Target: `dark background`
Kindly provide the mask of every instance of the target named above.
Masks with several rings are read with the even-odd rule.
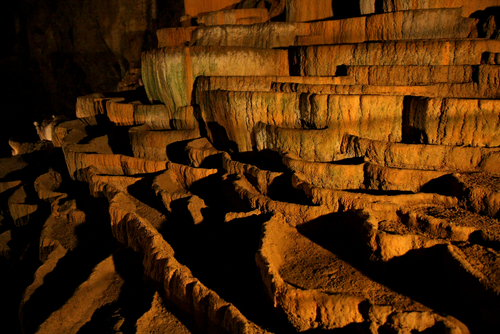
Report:
[[[64,115],[70,118],[75,118],[76,97],[96,92],[108,92],[115,91],[117,85],[129,69],[140,67],[140,58],[141,52],[155,47],[157,42],[155,33],[158,28],[178,26],[183,10],[183,0],[19,0],[3,2],[0,12],[0,77],[2,82],[0,89],[0,157],[10,156],[11,152],[8,142],[9,138],[24,141],[37,139],[36,130],[32,123],[56,115]]]

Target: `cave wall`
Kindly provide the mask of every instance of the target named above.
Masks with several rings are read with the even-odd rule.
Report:
[[[2,117],[0,128],[0,156],[10,156],[9,138],[36,139],[36,133],[32,123],[54,115],[63,115],[74,118],[76,97],[96,92],[113,92],[129,69],[140,67],[141,52],[157,45],[155,33],[158,28],[172,26],[180,22],[179,18],[183,13],[183,2],[176,0],[159,1],[153,0],[89,0],[85,1],[71,0],[66,1],[54,0],[22,0],[6,3],[1,11],[1,30],[3,45],[0,49],[0,71],[5,84],[0,96],[3,102]]]

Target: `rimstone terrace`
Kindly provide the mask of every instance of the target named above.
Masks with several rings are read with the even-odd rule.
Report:
[[[177,27],[157,31],[158,48],[142,53],[142,64],[119,84],[119,92],[103,92],[77,98],[75,120],[54,119],[48,124],[36,124],[43,140],[37,146],[12,143],[16,156],[2,160],[0,185],[3,221],[12,221],[12,228],[0,230],[0,255],[14,257],[16,234],[28,230],[32,221],[45,217],[36,243],[42,263],[25,290],[19,312],[24,333],[136,332],[141,333],[495,333],[500,327],[500,44],[498,1],[362,0],[344,13],[333,1],[278,0],[266,1],[184,1],[185,13]]]

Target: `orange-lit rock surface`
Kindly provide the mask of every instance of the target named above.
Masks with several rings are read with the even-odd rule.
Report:
[[[493,8],[499,1],[358,1],[343,8],[335,1],[192,1],[184,0],[184,16],[175,26],[157,30],[158,47],[142,52],[141,71],[130,71],[116,92],[99,92],[77,98],[75,119],[55,122],[50,129],[51,148],[0,160],[0,256],[10,262],[35,249],[40,262],[32,268],[33,279],[26,284],[20,307],[21,325],[25,332],[242,333],[354,332],[359,333],[488,333],[500,326],[500,176],[499,120],[500,50]],[[22,229],[30,230],[31,241],[20,238]],[[51,165],[44,165],[38,157],[50,156]],[[54,298],[40,311],[48,295]]]
[[[463,15],[467,17],[476,12],[487,9],[489,7],[494,7],[499,5],[498,0],[473,0],[469,1],[459,0],[441,0],[435,1],[419,0],[410,2],[402,0],[390,1],[385,0],[381,1],[382,11],[397,11],[412,10],[432,8],[456,8],[463,7]]]

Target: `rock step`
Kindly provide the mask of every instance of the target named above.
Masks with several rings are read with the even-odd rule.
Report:
[[[228,47],[170,47],[143,53],[142,71],[149,100],[163,102],[172,115],[178,108],[192,105],[193,86],[199,76],[264,76],[277,75],[282,76],[290,74],[301,76],[335,76],[346,71],[345,67],[382,65],[397,66],[451,66],[480,65],[484,60],[485,54],[500,53],[500,42],[493,40],[459,40],[378,42],[338,45],[301,47],[291,48],[288,53],[284,50]],[[428,79],[430,84],[434,80],[441,83],[446,77],[461,76],[466,81],[469,76],[473,83],[467,83],[462,88],[459,84],[447,83],[443,85],[452,91],[445,96],[465,94],[470,97],[476,92],[481,97],[497,97],[496,83],[498,76],[498,67],[484,66],[468,73],[466,69],[449,72],[449,68],[428,68],[422,72],[436,77],[437,71],[443,79]],[[389,68],[376,68],[367,69],[370,85],[423,84],[425,80],[415,82],[417,68],[403,70],[402,76],[397,67]],[[339,87],[334,86],[329,89],[342,90],[361,90],[372,89],[374,94],[378,90],[386,94],[395,93],[386,87],[379,88],[371,86]],[[412,94],[425,93],[427,88],[414,88]],[[408,89],[404,86],[395,89],[397,94],[404,94]],[[433,88],[434,97],[438,88]],[[399,83],[396,77],[402,78]]]
[[[412,1],[400,0],[384,0],[377,2],[374,0],[362,0],[360,3],[361,13],[371,13],[376,11],[391,12],[395,11],[414,10],[434,8],[462,8],[462,15],[468,17],[475,12],[482,11],[490,7],[500,6],[500,2],[497,0],[439,0],[435,1],[423,0]]]
[[[446,171],[387,167],[383,165],[367,162],[347,164],[340,163],[336,164],[312,162],[301,160],[291,154],[284,156],[284,163],[302,180],[314,186],[325,189],[347,190],[360,192],[365,191],[398,192],[411,192],[416,193],[426,188],[429,183],[445,175],[450,173]]]
[[[132,248],[135,252],[144,255],[144,266],[145,274],[154,282],[164,289],[164,297],[191,320],[197,328],[203,329],[204,332],[215,333],[226,331],[232,333],[268,333],[245,317],[236,307],[223,299],[214,291],[208,288],[195,277],[189,268],[179,263],[174,256],[174,250],[165,240],[154,226],[149,221],[133,210],[130,201],[129,196],[119,191],[110,197],[110,215],[112,219],[111,224],[114,236],[122,243]]]
[[[331,149],[330,156],[323,158],[331,161],[333,152],[339,152],[334,148],[340,146],[340,138],[347,129],[352,133],[360,134],[364,132],[380,140],[401,141],[401,125],[403,101],[403,96],[313,95],[309,96],[293,93],[243,92],[221,91],[211,91],[203,94],[198,102],[200,106],[202,117],[207,126],[208,137],[215,146],[226,147],[231,145],[231,150],[236,150],[241,152],[252,151],[254,146],[261,150],[266,143],[267,138],[272,134],[267,126],[279,127],[291,131],[288,136],[296,136],[298,140],[302,133],[292,131],[309,128],[311,132],[328,132],[332,137],[321,142],[326,146],[323,150]],[[371,127],[369,124],[374,121],[381,125],[377,128]],[[281,143],[293,145],[300,143],[288,140]]]
[[[358,65],[339,65],[332,76],[300,76],[278,77],[259,77],[255,76],[243,77],[228,77],[224,76],[200,77],[196,82],[197,94],[204,90],[212,90],[271,91],[283,91],[283,87],[289,87],[291,92],[294,86],[305,85],[326,85],[362,85],[385,86],[427,86],[435,84],[451,84],[476,83],[484,87],[497,86],[499,66],[495,65],[459,65],[455,66],[441,65],[416,65],[412,66],[396,65],[372,65],[368,66]]]
[[[143,177],[131,177],[119,176],[123,173],[116,169],[116,165],[113,161],[115,157],[133,159],[135,158],[114,154],[101,154],[94,152],[85,152],[89,147],[98,152],[97,141],[102,145],[101,150],[110,150],[101,136],[93,138],[86,133],[87,128],[80,128],[73,122],[74,127],[61,141],[67,160],[71,160],[74,154],[79,155],[76,160],[78,164],[87,159],[100,158],[90,163],[88,159],[88,167],[78,169],[73,178],[89,184],[92,196],[104,196],[108,199],[112,233],[119,242],[132,248],[136,252],[144,255],[144,274],[155,284],[162,286],[165,291],[164,297],[190,324],[207,332],[218,333],[222,331],[233,333],[268,333],[244,317],[238,308],[222,299],[214,290],[208,288],[193,276],[189,268],[177,262],[172,248],[165,240],[158,230],[166,226],[167,222],[163,214],[129,194],[129,192],[149,201],[155,195],[153,189],[149,189],[150,196],[141,190],[139,194],[132,191],[138,187],[135,183],[144,183]],[[218,170],[195,168],[163,161],[166,172],[160,174],[154,184],[156,184],[157,195],[163,198],[168,191],[177,200],[185,194],[192,196],[189,192],[192,186]],[[196,214],[192,218],[197,224],[205,218],[200,212],[202,201],[193,201],[187,209]],[[144,170],[138,174],[155,173],[159,170]],[[168,238],[179,239],[178,235],[169,235]],[[159,178],[166,178],[167,182],[162,182]],[[176,196],[172,191],[183,194]],[[177,183],[170,182],[174,177]],[[180,208],[176,202],[175,209]],[[103,299],[95,297],[98,302]],[[101,162],[100,156],[105,157]]]
[[[461,8],[450,8],[448,9],[434,9],[388,13],[334,20],[306,23],[300,22],[270,22],[248,25],[237,25],[233,23],[224,23],[224,19],[219,19],[220,24],[205,24],[207,26],[179,28],[165,28],[157,30],[158,48],[188,45],[209,46],[240,46],[260,48],[279,48],[297,46],[360,43],[374,41],[416,40],[443,39],[462,39],[475,35],[477,19],[461,17]],[[222,15],[218,12],[210,15]]]
[[[337,67],[341,65],[348,66],[393,65],[415,66],[476,65],[482,64],[484,53],[500,53],[500,41],[495,40],[477,39],[457,40],[421,40],[359,43],[355,44],[296,47],[290,48],[290,57],[291,75],[306,76],[333,76],[337,71]]]
[[[369,95],[342,95],[230,91],[214,90],[201,93],[197,102],[200,106],[202,118],[207,125],[208,136],[215,145],[228,146],[229,140],[235,143],[239,151],[249,151],[254,147],[263,148],[273,142],[279,142],[283,145],[298,145],[307,138],[299,136],[308,132],[314,137],[328,132],[329,138],[322,141],[323,150],[330,150],[329,156],[324,157],[325,161],[331,161],[333,153],[337,152],[344,133],[363,136],[367,138],[395,142],[450,145],[467,145],[493,147],[497,146],[500,140],[496,131],[499,105],[496,100],[484,99],[456,99]],[[224,128],[225,134],[221,136],[220,127]],[[377,122],[380,126],[372,127],[373,122]],[[290,140],[295,136],[298,141]],[[300,129],[308,131],[296,132]]]
[[[140,101],[129,101],[123,97],[108,98],[100,96],[97,93],[85,96],[79,97],[76,108],[76,114],[79,119],[89,119],[101,116],[107,116],[107,120],[117,126],[129,126],[145,124],[155,130],[184,129],[192,129],[198,127],[193,112],[192,107],[181,107],[173,112],[162,104],[144,104]],[[100,122],[97,119],[96,123]]]
[[[498,98],[499,67],[495,65],[437,66],[408,66],[394,65],[350,66],[338,65],[334,76],[318,76],[260,77],[199,77],[196,82],[196,97],[201,96],[203,92],[212,90],[293,92],[304,93],[357,95],[394,95],[457,98],[480,98],[491,99]]]
[[[163,301],[159,293],[155,291],[150,309],[137,320],[136,327],[136,333],[139,334],[161,333],[184,334],[190,334],[191,332],[177,317],[165,308]]]
[[[363,95],[376,95],[389,96],[393,95],[406,96],[420,96],[438,98],[459,98],[466,99],[470,98],[475,99],[479,98],[490,99],[496,99],[500,97],[495,83],[493,86],[482,86],[475,83],[455,84],[450,84],[446,83],[420,86],[385,86],[363,85],[313,85],[284,83],[284,84],[274,84],[274,90],[285,92],[297,92],[323,94]]]
[[[300,331],[316,328],[327,330],[344,327],[350,324],[363,324],[373,332],[377,332],[379,328],[395,328],[407,330],[424,330],[428,328],[444,328],[461,333],[469,333],[464,325],[451,316],[442,316],[412,299],[394,292],[389,288],[373,280],[329,249],[323,247],[312,241],[307,229],[300,226],[296,229],[283,222],[283,217],[273,216],[264,226],[261,246],[257,255],[257,261],[267,292],[277,306],[285,312],[290,322]],[[367,303],[368,312],[362,314],[359,310],[362,303]],[[419,321],[412,321],[416,317]],[[335,221],[330,222],[337,225]]]
[[[365,88],[370,89],[370,93],[377,95],[409,95],[446,97],[446,92],[439,89],[448,88],[458,88],[468,98],[430,98],[406,97],[409,106],[404,113],[408,128],[415,128],[414,134],[404,134],[414,141],[419,139],[421,135],[427,138],[428,143],[459,145],[463,144],[493,146],[497,145],[494,133],[487,134],[483,132],[496,127],[495,115],[496,105],[495,100],[480,100],[481,95],[498,94],[497,86],[499,73],[497,66],[479,65],[480,84],[460,85],[403,86],[387,86],[337,85],[342,82],[367,81],[362,77],[373,78],[372,72],[378,75],[381,81],[385,81],[383,74],[390,74],[395,78],[403,66],[359,66],[348,67],[348,72],[357,73],[352,76],[339,77],[198,77],[196,88],[196,103],[206,108],[204,104],[213,99],[213,95],[225,94],[213,92],[217,90],[228,90],[242,92],[268,92],[285,93],[309,93],[311,100],[313,95],[336,95],[338,90],[347,95],[358,95]],[[98,113],[107,116],[113,124],[123,126],[146,124],[153,130],[170,129],[193,129],[199,126],[192,107],[182,107],[172,114],[162,105],[144,105],[137,101],[129,103],[122,101],[107,101],[104,108],[93,109],[87,108],[86,113],[90,115]],[[420,71],[428,74],[429,79],[438,73],[457,73],[453,70],[475,77],[474,67],[464,66],[437,66],[428,68],[417,66],[413,69],[405,70],[401,76],[401,81],[409,81]],[[460,128],[455,122],[469,122],[471,127],[476,128],[473,132],[454,133]],[[445,124],[436,124],[445,114],[451,117]],[[437,132],[433,133],[432,127],[440,127],[441,138],[436,138]],[[298,104],[300,109],[311,109],[303,102]],[[478,91],[478,87],[486,87],[482,94]],[[454,141],[455,136],[469,137]],[[322,127],[326,125],[315,124],[316,127]],[[474,115],[473,120],[467,115]],[[478,122],[477,126],[470,122]],[[477,128],[481,128],[481,136]],[[90,96],[86,99],[95,99]],[[425,122],[433,122],[432,125]]]
[[[210,47],[194,46],[192,47],[176,47],[159,49],[143,53],[142,62],[143,79],[148,97],[152,101],[162,101],[170,112],[174,112],[179,107],[191,105],[193,87],[197,76],[218,75],[238,75],[242,76],[253,75],[271,76],[276,75],[288,75],[288,55],[285,50],[261,49],[242,47]]]
[[[441,192],[459,198],[463,206],[469,210],[480,214],[498,219],[500,211],[500,196],[499,177],[488,173],[456,173],[444,179],[435,186],[441,188]],[[490,230],[478,238],[482,240],[482,244],[487,246],[489,245],[498,248],[498,231],[493,232]],[[496,225],[492,225],[494,228]]]
[[[273,17],[284,12],[287,22],[296,22],[315,21],[348,16],[364,15],[377,13],[429,9],[450,9],[461,8],[463,17],[468,17],[475,12],[482,11],[490,7],[500,6],[498,0],[441,0],[437,1],[419,0],[415,1],[397,0],[384,0],[380,1],[370,0],[362,0],[348,5],[333,3],[328,0],[317,0],[312,3],[307,0],[265,0],[270,5],[269,16]],[[181,21],[186,21],[192,18],[203,17],[206,13],[222,11],[222,12],[239,10],[244,13],[247,8],[254,9],[263,7],[263,2],[255,1],[222,0],[212,1],[206,1],[184,0],[183,5],[185,16]]]
[[[494,175],[500,174],[500,148],[491,148],[438,145],[412,144],[393,143],[375,140],[366,139],[351,135],[346,135],[342,144],[341,152],[348,157],[363,157],[370,161],[384,166],[396,168],[406,168],[428,170],[439,170],[455,172],[471,172],[480,171],[490,173]]]
[[[350,12],[337,12],[341,5],[328,0],[204,1],[184,1],[193,11],[186,11],[183,25],[195,18],[202,26],[160,30],[158,36],[161,48],[143,53],[142,72],[147,98],[135,95],[98,94],[80,98],[77,104],[77,120],[59,124],[52,130],[55,147],[62,147],[71,177],[88,184],[92,195],[109,202],[110,225],[115,239],[141,255],[146,279],[161,289],[165,301],[201,332],[265,333],[267,328],[281,332],[340,328],[376,332],[469,332],[462,321],[473,330],[498,326],[498,212],[498,115],[500,43],[493,39],[497,30],[488,11],[462,16],[458,3],[480,11],[486,2],[441,1],[437,3],[366,0],[350,5]],[[165,313],[157,294],[150,309],[136,325],[137,332],[163,328],[153,315]],[[45,259],[56,253],[56,235],[47,230],[40,246]],[[263,22],[284,11],[288,22]],[[121,321],[120,312],[101,312],[111,319]],[[86,330],[99,328],[97,321],[89,321]],[[275,318],[275,308],[287,317]],[[288,322],[282,328],[274,318]],[[361,12],[374,14],[351,18]]]
[[[150,160],[163,161],[169,160],[169,155],[171,156],[176,153],[179,154],[176,150],[173,144],[189,140],[195,139],[200,137],[200,133],[199,129],[187,130],[152,130],[146,125],[134,127],[129,130],[129,134],[132,151],[135,158],[138,158]],[[168,153],[172,151],[174,153]]]
[[[225,25],[251,25],[265,22],[270,19],[268,10],[264,7],[265,8],[252,8],[232,9],[215,11],[204,14],[197,15],[197,23],[200,25],[212,26]]]

